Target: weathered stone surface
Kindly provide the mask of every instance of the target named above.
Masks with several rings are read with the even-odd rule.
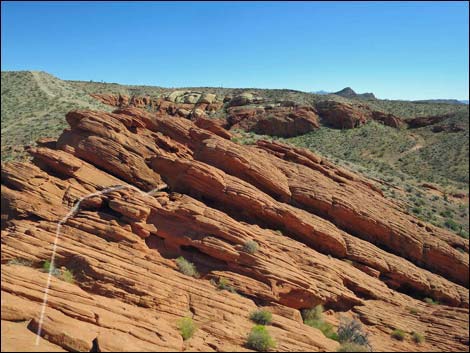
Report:
[[[453,116],[452,114],[443,114],[445,115],[427,116],[422,116],[407,120],[408,127],[411,128],[418,128],[427,126],[435,124],[445,120]]]
[[[228,111],[227,123],[232,129],[239,128],[259,134],[286,137],[291,137],[304,134],[315,129],[319,128],[318,116],[312,108],[304,106],[288,107],[268,106],[270,107],[260,107],[252,108],[240,107],[230,108]]]
[[[363,112],[356,109],[351,105],[346,103],[342,103],[334,101],[323,101],[315,105],[322,122],[327,125],[334,128],[343,129],[349,129],[358,127],[364,124],[369,120],[369,116]]]
[[[371,120],[377,121],[385,125],[395,128],[400,128],[406,125],[402,119],[392,114],[371,110],[369,106],[362,104],[351,105],[351,104],[334,101],[322,101],[315,105],[321,119],[324,124],[334,128],[347,129],[355,128],[360,126]]]
[[[227,139],[223,129],[199,119],[194,122],[184,118],[127,107],[112,113],[78,111],[67,114],[70,129],[64,132],[57,142],[30,149],[32,163],[8,163],[2,166],[2,283],[2,343],[2,348],[24,349],[14,335],[29,342],[37,331],[47,275],[41,271],[42,262],[50,257],[58,223],[81,197],[102,191],[82,202],[79,211],[64,222],[57,245],[56,267],[64,266],[74,272],[75,284],[52,277],[41,340],[43,347],[50,350],[151,351],[246,351],[245,342],[252,325],[248,314],[259,306],[273,312],[273,324],[267,327],[281,351],[336,351],[340,344],[327,338],[318,330],[302,324],[299,310],[321,304],[328,310],[324,318],[337,327],[341,315],[356,316],[369,334],[374,351],[468,351],[468,240],[413,218],[384,197],[373,182],[338,167],[311,152],[277,143],[261,141],[255,146],[239,145]],[[418,346],[409,339],[399,342],[389,337],[394,328],[424,333],[427,342]],[[191,339],[183,341],[177,328],[177,320],[189,314],[199,328]],[[175,260],[180,255],[196,265],[201,277],[193,278],[178,272]],[[237,293],[218,290],[211,281],[226,278]],[[258,242],[258,250],[252,255],[243,249],[249,239]],[[125,189],[106,191],[107,186],[128,185]],[[438,305],[424,303],[425,296],[440,301]],[[11,326],[21,320],[24,326]]]
[[[241,106],[251,104],[261,103],[264,99],[252,93],[246,92],[236,95],[229,100],[228,106],[232,107],[235,106]]]
[[[404,121],[400,118],[395,116],[395,115],[389,113],[385,113],[378,111],[373,111],[371,114],[372,119],[380,122],[384,124],[385,125],[396,128],[401,128],[405,126],[406,125]]]

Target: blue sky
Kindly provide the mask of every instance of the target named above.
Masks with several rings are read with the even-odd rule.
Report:
[[[468,99],[469,72],[468,3],[464,2],[252,2],[182,2],[176,3],[154,2],[2,2],[2,70],[42,70],[64,79],[88,80],[134,84],[158,85],[167,87],[200,86],[287,88],[308,91],[325,90],[334,92],[349,85],[358,92],[373,92],[380,98],[399,99],[455,98]]]

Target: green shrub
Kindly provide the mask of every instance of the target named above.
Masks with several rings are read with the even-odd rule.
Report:
[[[425,342],[425,340],[424,335],[416,332],[413,332],[412,335],[412,339],[415,343],[420,344]]]
[[[251,254],[253,254],[257,252],[259,247],[258,243],[256,241],[250,240],[244,244],[243,250],[248,253]]]
[[[311,309],[306,309],[302,310],[303,323],[311,327],[319,329],[325,336],[329,338],[334,340],[338,340],[338,336],[334,329],[333,325],[328,323],[323,320],[323,305],[318,305]]]
[[[410,308],[409,311],[411,314],[415,315],[419,313],[418,309],[414,308]]]
[[[456,233],[460,236],[465,239],[469,239],[469,233],[462,228]]]
[[[199,277],[199,274],[194,264],[186,260],[184,257],[181,256],[176,259],[176,263],[179,271],[184,274],[193,277]]]
[[[12,265],[18,265],[23,266],[32,267],[32,262],[29,260],[18,258],[13,258],[15,259],[10,259],[7,263],[7,264]]]
[[[395,329],[391,334],[391,337],[397,340],[402,341],[404,340],[406,335],[405,332],[399,329]]]
[[[337,351],[338,352],[368,352],[370,351],[367,346],[359,345],[354,343],[346,342],[348,343],[343,343]]]
[[[424,298],[424,301],[429,304],[433,305],[437,305],[440,303],[437,301],[435,301],[431,298],[428,297]]]
[[[42,268],[44,272],[49,273],[49,272],[54,276],[64,281],[69,283],[73,283],[75,282],[75,278],[73,273],[72,270],[66,269],[68,268],[59,269],[52,265],[50,261],[46,260],[43,264]]]
[[[190,338],[191,338],[196,331],[197,330],[197,326],[193,322],[192,318],[188,317],[183,317],[185,318],[182,318],[178,321],[177,326],[184,341]]]
[[[61,272],[60,278],[66,282],[70,283],[74,283],[75,282],[75,278],[73,273],[71,270],[67,269],[66,269]]]
[[[318,305],[311,309],[303,309],[301,313],[303,319],[305,324],[305,321],[316,320],[321,320],[322,318],[323,310],[324,310],[322,305]]]
[[[44,272],[49,273],[56,277],[60,277],[61,273],[59,269],[55,268],[55,266],[48,260],[44,261],[44,262],[42,267]]]
[[[258,324],[263,325],[269,325],[272,321],[272,313],[266,310],[256,310],[250,314],[250,320],[251,320]]]
[[[339,342],[343,344],[348,343],[352,343],[356,345],[364,346],[366,349],[370,349],[370,345],[367,333],[363,332],[361,323],[354,319],[349,319],[342,317],[340,321],[340,324],[338,328],[338,338]]]
[[[444,225],[445,227],[449,229],[457,232],[461,227],[452,219],[449,218],[445,220]]]
[[[276,343],[275,342],[270,335],[265,326],[261,325],[255,325],[252,329],[247,339],[246,344],[248,348],[253,349],[257,351],[267,351],[276,347]]]
[[[217,287],[219,290],[226,290],[233,293],[237,293],[235,289],[226,278],[222,277],[220,277],[218,282]]]

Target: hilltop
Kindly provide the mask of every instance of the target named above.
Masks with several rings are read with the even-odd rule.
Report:
[[[23,146],[33,144],[38,138],[46,136],[58,136],[66,126],[64,116],[69,110],[81,108],[85,109],[110,110],[108,106],[102,104],[93,99],[85,92],[45,72],[29,71],[6,72],[1,71],[1,137],[2,141],[1,150],[2,161],[24,158]]]
[[[372,93],[367,93],[357,94],[352,88],[348,87],[345,88],[337,92],[331,93],[333,94],[341,96],[347,98],[359,98],[370,99],[374,99],[376,98],[374,94]]]

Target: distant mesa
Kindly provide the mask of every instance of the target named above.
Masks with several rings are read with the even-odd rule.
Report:
[[[348,87],[345,88],[337,92],[331,93],[333,94],[344,97],[345,98],[357,98],[372,99],[376,99],[375,95],[372,93],[365,93],[359,94],[355,92],[352,88]]]

